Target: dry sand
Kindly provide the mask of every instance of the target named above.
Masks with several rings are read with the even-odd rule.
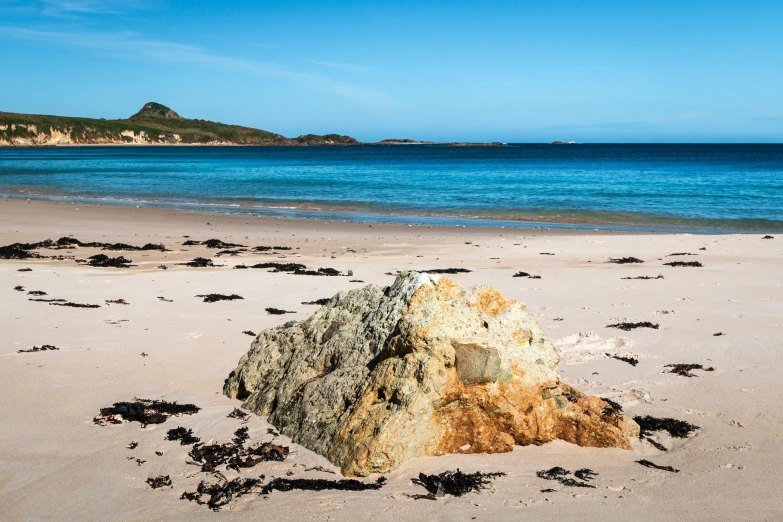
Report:
[[[783,520],[781,493],[783,410],[783,237],[763,240],[760,235],[643,235],[494,228],[439,228],[265,219],[152,209],[1,200],[0,245],[71,236],[87,241],[166,244],[173,252],[121,252],[138,266],[128,269],[92,268],[67,260],[0,261],[0,358],[0,520],[396,520]],[[225,416],[240,404],[221,395],[222,383],[253,340],[245,333],[308,317],[317,307],[300,304],[368,283],[391,284],[395,270],[467,267],[474,272],[448,276],[466,285],[487,284],[525,303],[561,349],[560,375],[570,385],[617,401],[631,414],[679,418],[702,427],[690,439],[657,438],[670,450],[666,453],[638,440],[633,451],[582,448],[559,441],[538,447],[520,447],[508,454],[420,458],[387,475],[388,484],[378,492],[273,492],[267,498],[249,494],[218,513],[178,497],[207,477],[187,461],[187,447],[164,440],[166,431],[177,426],[191,427],[202,440],[228,441],[241,423]],[[203,411],[143,429],[137,423],[100,427],[91,422],[101,407],[136,397],[193,402]],[[406,495],[425,492],[410,481],[421,472],[434,473],[459,467],[464,471],[503,471],[509,474],[481,493],[435,500],[413,500]],[[304,469],[316,465],[335,470],[325,459],[278,436],[277,442],[290,445],[295,454],[283,463],[262,463],[242,474],[335,479],[339,476]],[[215,238],[247,245],[287,245],[291,252],[215,258],[215,249],[181,246],[185,236],[199,240]],[[266,261],[287,261],[354,271],[354,277],[311,277],[230,267]],[[595,470],[595,489],[569,488],[538,478],[535,472],[555,466]],[[80,303],[101,304],[99,309],[74,309],[27,301],[32,289]],[[663,372],[669,363],[698,363],[716,368],[691,379]],[[605,326],[622,320],[660,322],[660,329],[615,330]],[[249,423],[251,441],[271,440],[265,419],[253,416]],[[206,304],[195,295],[214,292],[244,296],[244,300]],[[210,257],[223,267],[192,268],[175,265],[198,256]],[[173,489],[152,490],[144,480],[164,473],[172,477]],[[640,458],[681,469],[677,474],[641,467]],[[701,261],[703,268],[675,268],[662,265],[672,260]],[[98,249],[39,251],[87,258]],[[606,352],[639,357],[636,367],[605,356]],[[641,257],[645,264],[615,265],[608,257]],[[57,345],[59,352],[16,353],[43,344]],[[267,315],[266,306],[297,312],[282,316]],[[660,274],[665,279],[627,280],[622,277]],[[521,269],[542,279],[512,278]],[[130,305],[106,305],[105,300],[123,298]],[[698,256],[665,257],[674,252],[692,252]]]

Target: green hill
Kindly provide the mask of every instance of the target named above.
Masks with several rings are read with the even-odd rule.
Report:
[[[305,135],[292,139],[263,130],[197,119],[183,118],[170,108],[158,103],[151,102],[144,105],[138,112],[127,119],[112,120],[0,112],[0,146],[40,146],[64,144],[122,144],[126,143],[151,144],[238,145],[312,146],[317,145],[355,145],[359,142],[351,137],[334,134],[324,135]]]

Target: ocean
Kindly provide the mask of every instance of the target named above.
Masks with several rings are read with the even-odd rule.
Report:
[[[262,216],[436,225],[461,225],[701,232],[783,232],[783,145],[747,145],[597,144],[561,145],[521,144],[504,147],[396,146],[324,147],[73,147],[0,149],[0,197],[29,198],[151,206]]]

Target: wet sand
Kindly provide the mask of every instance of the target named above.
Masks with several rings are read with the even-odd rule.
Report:
[[[466,285],[487,284],[524,303],[559,346],[561,378],[578,389],[617,401],[629,414],[679,418],[701,427],[688,439],[656,438],[668,452],[638,440],[632,450],[582,448],[560,441],[537,447],[519,447],[509,454],[444,456],[413,460],[387,476],[388,484],[376,492],[296,491],[239,497],[219,513],[222,519],[307,520],[472,520],[550,519],[617,520],[775,520],[783,516],[777,476],[782,467],[783,390],[779,378],[783,354],[783,236],[764,240],[761,235],[691,235],[602,233],[588,231],[431,227],[254,218],[142,208],[0,200],[0,245],[71,236],[87,242],[162,243],[173,251],[103,252],[99,249],[39,250],[39,254],[85,257],[100,253],[127,257],[137,266],[126,269],[88,267],[69,259],[0,260],[0,358],[0,518],[7,520],[211,520],[217,516],[206,507],[178,498],[204,480],[215,480],[188,462],[187,447],[165,440],[167,430],[183,425],[205,441],[228,442],[241,424],[226,415],[240,404],[221,395],[223,382],[253,340],[244,333],[306,318],[318,307],[300,304],[370,283],[389,285],[399,269],[467,268],[473,272],[446,276]],[[195,403],[202,411],[142,429],[137,423],[100,427],[91,422],[101,408],[136,397]],[[426,492],[411,482],[420,472],[435,473],[458,468],[464,471],[502,471],[508,473],[479,494],[415,501],[408,496]],[[316,466],[336,470],[327,460],[281,437],[274,438],[294,452],[285,462],[264,462],[240,474],[248,477],[341,478],[325,472],[304,470]],[[289,262],[353,272],[351,277],[313,277],[231,267],[264,262]],[[535,472],[553,467],[595,470],[594,488],[570,488],[537,477]],[[216,239],[251,246],[289,246],[293,250],[215,257],[216,250],[181,243],[191,240]],[[665,364],[695,363],[716,369],[691,378],[665,373]],[[68,308],[30,301],[29,291],[46,291],[45,297],[101,306],[94,309]],[[272,440],[266,420],[253,415],[248,424],[251,442]],[[659,323],[659,329],[618,330],[605,327],[615,322]],[[238,294],[245,299],[205,304],[198,294]],[[144,481],[159,475],[170,475],[174,487],[152,490]],[[176,264],[205,256],[221,267],[193,268]],[[639,466],[642,459],[681,470],[674,473]],[[608,258],[639,257],[644,264],[611,264]],[[17,353],[44,344],[58,346],[57,352]],[[700,261],[701,268],[664,266],[671,261]],[[636,366],[608,357],[606,353],[639,359]],[[268,315],[267,307],[297,312],[283,315]],[[542,279],[511,277],[522,270]],[[622,279],[663,274],[663,279]],[[682,251],[698,255],[666,257]],[[129,305],[105,303],[123,298]]]

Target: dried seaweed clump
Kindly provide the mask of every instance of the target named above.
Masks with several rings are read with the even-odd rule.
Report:
[[[261,252],[276,250],[283,251],[289,251],[293,249],[291,247],[281,246],[265,246],[261,245],[263,246],[257,246],[253,248],[253,250]]]
[[[584,468],[574,471],[573,478],[569,477],[573,472],[558,466],[547,470],[539,471],[535,474],[540,478],[547,480],[554,480],[565,486],[569,487],[596,488],[591,484],[587,484],[598,474],[587,468]]]
[[[654,277],[650,276],[624,277],[620,279],[627,280],[653,280],[664,279],[664,275],[660,274],[659,275]]]
[[[367,483],[352,479],[333,480],[319,479],[298,479],[276,478],[272,480],[262,488],[261,494],[269,494],[274,490],[283,491],[302,490],[317,491],[330,490],[353,491],[378,490],[382,488],[386,480],[386,477],[380,477],[376,482]]]
[[[15,245],[9,245],[7,246],[0,246],[0,259],[6,259],[8,260],[15,259],[22,260],[20,259],[40,258],[41,256],[34,252],[30,252]]]
[[[637,264],[644,263],[644,261],[634,257],[624,257],[620,258],[610,258],[610,263],[621,264]]]
[[[237,294],[226,295],[222,294],[203,294],[195,296],[204,298],[203,302],[207,303],[211,303],[219,301],[228,300],[240,300],[245,299]]]
[[[227,468],[239,472],[240,468],[250,468],[261,462],[268,461],[284,461],[289,454],[289,448],[268,442],[255,446],[245,447],[245,443],[248,439],[248,428],[244,427],[236,430],[234,439],[229,443],[208,445],[197,443],[188,454],[195,463],[201,464],[201,470],[205,472],[215,472],[217,467],[225,464]]]
[[[520,271],[516,273],[511,277],[519,278],[520,277],[524,277],[532,279],[541,279],[541,276],[533,275],[523,271]]]
[[[297,313],[294,311],[288,311],[271,307],[267,307],[269,308],[265,308],[265,310],[268,314],[273,315],[279,315],[290,314]]]
[[[33,348],[25,350],[18,350],[18,353],[32,353],[46,351],[53,351],[60,350],[56,346],[45,344],[40,347],[34,346]]]
[[[671,436],[677,438],[687,438],[696,430],[700,429],[700,427],[689,423],[685,421],[669,418],[660,418],[649,416],[638,416],[634,417],[634,421],[636,421],[640,428],[640,438],[649,437],[653,432],[662,431],[666,431]]]
[[[228,418],[234,418],[239,420],[244,423],[248,421],[250,417],[250,415],[242,410],[235,407],[232,412],[227,415]]]
[[[79,308],[87,308],[89,309],[100,308],[100,305],[69,302],[63,299],[28,299],[31,301],[36,301],[47,302],[51,305],[68,307]]]
[[[493,472],[485,473],[481,472],[469,473],[463,473],[458,469],[455,471],[448,471],[435,475],[427,475],[423,473],[419,474],[418,478],[412,480],[413,483],[423,487],[428,491],[428,495],[415,495],[414,498],[424,498],[433,500],[446,495],[459,496],[472,492],[479,492],[492,483],[492,480],[507,475],[502,472]]]
[[[179,440],[181,445],[189,445],[194,444],[200,442],[200,438],[193,435],[193,430],[181,427],[177,427],[168,431],[167,435],[166,440],[173,441]]]
[[[702,263],[701,263],[697,261],[690,262],[676,261],[674,262],[664,263],[664,265],[675,267],[703,267]]]
[[[606,356],[618,360],[625,362],[631,365],[632,366],[636,366],[639,362],[637,358],[620,356],[607,353],[606,352]]]
[[[635,461],[643,466],[650,468],[671,472],[675,473],[679,473],[680,470],[669,466],[664,466],[658,465],[646,459],[641,460]]]
[[[219,249],[217,248],[223,249],[236,248],[241,247],[245,247],[245,245],[230,243],[217,239],[212,239],[201,242],[201,245],[208,247],[206,248]]]
[[[115,402],[112,407],[101,408],[100,414],[93,419],[94,424],[104,426],[111,424],[120,424],[124,422],[139,422],[144,428],[149,424],[160,424],[166,421],[170,416],[191,415],[198,413],[202,409],[192,404],[179,404],[175,402],[134,398],[134,402]]]
[[[626,322],[611,324],[606,326],[606,328],[615,328],[620,329],[625,331],[629,331],[634,329],[641,328],[659,329],[659,325],[648,321],[638,322],[634,323]]]
[[[256,335],[257,334],[252,331],[248,330],[242,332],[243,334],[255,337]]]
[[[229,503],[234,499],[250,493],[258,489],[262,482],[263,475],[259,478],[238,478],[228,481],[222,474],[218,474],[219,483],[208,484],[203,481],[200,482],[195,492],[184,492],[180,498],[184,500],[194,501],[200,505],[206,505],[211,509],[216,512]],[[202,499],[207,496],[207,500]]]
[[[697,377],[697,375],[693,374],[691,370],[702,370],[708,372],[714,371],[713,367],[704,368],[704,366],[700,364],[668,364],[663,367],[672,368],[665,373],[671,373],[680,375],[686,377]]]
[[[450,274],[469,273],[473,270],[462,268],[446,268],[444,269],[440,269],[418,270],[422,273],[437,274]]]
[[[97,254],[88,258],[88,265],[94,267],[128,268],[136,265],[131,265],[132,261],[121,256],[114,258],[108,256],[104,254]]]
[[[157,477],[152,478],[148,478],[146,481],[152,489],[156,489],[164,487],[172,487],[172,482],[169,475],[162,475]]]
[[[214,263],[208,258],[198,257],[186,263],[179,263],[179,265],[187,266],[192,267],[215,267]]]

